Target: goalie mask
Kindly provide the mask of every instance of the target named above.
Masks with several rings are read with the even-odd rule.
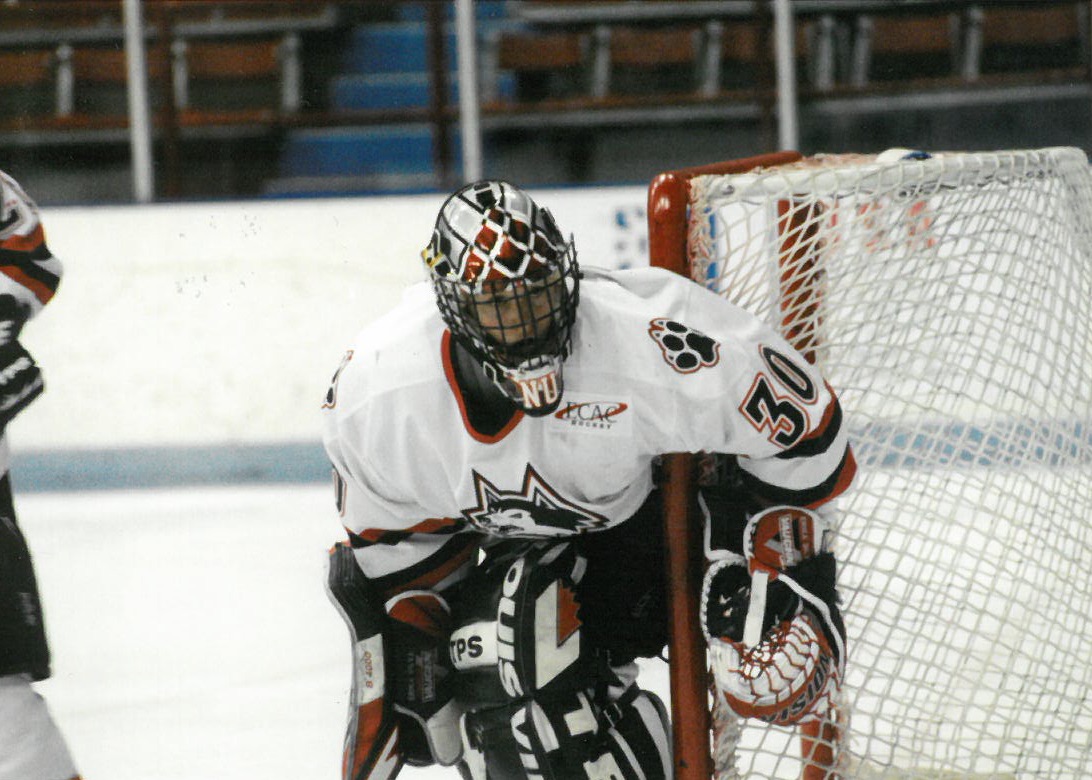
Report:
[[[521,409],[534,416],[546,415],[558,407],[562,391],[562,364],[570,349],[578,296],[578,267],[572,238],[566,243],[550,212],[538,206],[525,192],[507,182],[486,180],[469,184],[454,193],[441,207],[431,241],[422,253],[443,319],[456,341],[480,361],[488,377]]]

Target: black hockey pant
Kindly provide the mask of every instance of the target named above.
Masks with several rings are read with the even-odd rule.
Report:
[[[30,554],[25,539],[16,522],[9,474],[5,474],[0,480],[0,676],[27,673],[36,681],[50,677],[50,660],[37,584]]]

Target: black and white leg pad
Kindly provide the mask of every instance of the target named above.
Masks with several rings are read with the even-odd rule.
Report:
[[[592,660],[583,645],[576,588],[584,573],[585,560],[567,543],[537,543],[512,546],[512,554],[498,554],[476,570],[460,595],[455,627],[449,642],[451,664],[458,673],[459,698],[470,708],[507,702],[533,696],[541,690],[578,690],[589,686]]]
[[[633,677],[587,647],[581,627],[578,588],[587,564],[570,543],[552,541],[523,543],[494,548],[460,593],[456,627],[450,638],[451,661],[459,679],[459,700],[465,711],[461,724],[464,770],[474,780],[653,780],[668,778],[671,764],[666,711],[656,697],[633,686]]]
[[[587,693],[581,692],[544,701],[526,701],[465,714],[463,719],[464,757],[473,780],[598,780],[666,780],[672,771],[667,713],[662,703],[654,694],[631,687],[619,700],[604,707],[597,706]]]
[[[388,780],[396,775],[402,765],[456,764],[462,747],[457,728],[459,711],[452,692],[452,678],[446,652],[449,609],[443,598],[430,591],[407,591],[385,602],[357,565],[352,550],[344,543],[336,545],[328,557],[327,592],[349,627],[353,648],[353,671],[349,720],[345,743],[343,776],[355,780]]]

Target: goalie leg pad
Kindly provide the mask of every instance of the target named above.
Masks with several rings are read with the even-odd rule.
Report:
[[[402,724],[401,749],[408,763],[415,765],[441,764],[452,765],[458,760],[461,750],[458,729],[459,708],[455,700],[454,678],[447,654],[447,641],[450,628],[450,611],[444,599],[430,591],[407,591],[387,602],[386,609],[390,617],[387,656],[393,694],[393,704]]]
[[[476,757],[467,763],[476,768],[470,773],[474,780],[485,780],[487,767],[488,780],[523,780],[528,777],[549,780],[667,780],[671,772],[670,738],[666,709],[656,696],[632,686],[615,702],[601,708],[584,692],[485,709],[464,715],[464,755]]]
[[[585,571],[585,559],[568,543],[523,541],[494,547],[483,564],[467,580],[458,600],[456,622],[449,644],[452,665],[458,673],[459,698],[468,708],[496,705],[532,696],[543,690],[579,690],[592,683],[593,655],[585,648],[576,588]]]
[[[462,725],[465,769],[474,780],[519,780],[536,777],[545,780],[626,780],[667,778],[671,765],[666,713],[657,698],[633,686],[629,666],[612,667],[612,653],[585,642],[579,596],[587,561],[572,543],[522,540],[495,545],[460,593],[457,626],[450,639],[451,661],[459,676],[459,698],[465,712]]]
[[[353,675],[349,721],[345,744],[343,777],[352,780],[378,780],[395,776],[404,762],[412,765],[453,764],[459,759],[458,710],[453,697],[452,678],[447,660],[446,645],[449,610],[445,601],[432,591],[412,591],[403,593],[384,604],[377,590],[360,570],[351,549],[343,543],[334,546],[328,561],[327,591],[350,630],[353,646]]]
[[[399,729],[387,691],[383,632],[388,622],[381,599],[359,568],[350,548],[344,544],[338,544],[330,551],[327,573],[327,593],[349,628],[352,645],[352,679],[348,720],[343,755],[342,778],[346,780],[383,780],[396,777],[404,762],[399,747]]]

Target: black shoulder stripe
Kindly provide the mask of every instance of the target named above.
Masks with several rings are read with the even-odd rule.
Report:
[[[52,259],[52,254],[45,243],[39,243],[34,248],[29,250],[6,249],[0,248],[0,263],[7,265],[15,265],[24,266],[30,261],[36,262]]]
[[[817,506],[837,496],[847,488],[856,473],[857,465],[851,448],[848,444],[838,466],[827,479],[812,487],[801,490],[789,489],[770,484],[745,471],[740,472],[745,489],[754,495],[776,504],[810,507]]]
[[[811,457],[825,453],[835,441],[840,431],[842,423],[842,413],[839,401],[835,397],[832,401],[833,406],[830,412],[829,417],[824,427],[810,436],[802,439],[788,449],[778,453],[775,457],[788,460]]]
[[[394,546],[404,542],[411,537],[417,535],[420,531],[410,530],[367,530],[362,533],[355,533],[346,529],[350,545],[354,549],[362,549],[376,545]],[[466,522],[460,522],[446,527],[440,527],[427,532],[431,535],[451,535],[465,528]]]
[[[0,249],[0,267],[14,267],[32,279],[40,283],[51,290],[56,290],[60,281],[58,276],[42,267],[37,261],[49,260],[53,257],[45,245],[41,245],[31,252]]]

